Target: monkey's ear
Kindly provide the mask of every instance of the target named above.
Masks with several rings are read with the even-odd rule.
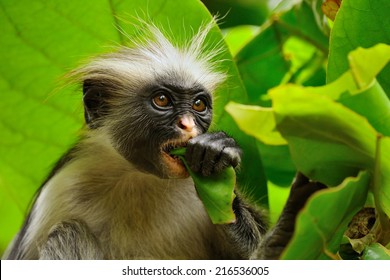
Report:
[[[102,84],[99,84],[91,80],[85,80],[83,83],[83,95],[84,111],[84,115],[86,123],[89,127],[93,129],[99,127],[99,122],[107,113],[108,106],[107,108],[106,98],[107,94]]]

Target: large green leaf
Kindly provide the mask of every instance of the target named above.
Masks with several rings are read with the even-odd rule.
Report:
[[[242,131],[253,136],[262,142],[269,145],[286,145],[287,143],[285,139],[281,135],[279,132],[275,130],[276,123],[275,121],[274,112],[271,108],[267,108],[258,106],[244,105],[233,102],[230,102],[225,108],[228,113],[233,117]]]
[[[277,128],[288,142],[293,160],[299,170],[311,178],[332,186],[338,185],[346,177],[356,175],[360,169],[369,169],[373,170],[376,145],[376,132],[363,117],[343,106],[322,95],[314,95],[308,92],[303,88],[291,85],[274,89],[271,94],[273,99]]]
[[[320,191],[312,196],[305,207],[299,214],[297,218],[296,227],[293,237],[283,254],[281,259],[328,259],[333,257],[339,249],[341,239],[351,220],[354,214],[362,208],[366,200],[368,190],[369,176],[368,172],[362,172],[356,177],[349,177],[338,187]]]
[[[77,88],[62,87],[61,77],[72,69],[91,57],[109,51],[122,44],[128,44],[132,35],[139,33],[138,17],[150,20],[172,33],[173,39],[179,41],[192,33],[203,23],[211,20],[210,14],[198,0],[175,1],[157,0],[152,2],[140,0],[86,1],[32,1],[22,0],[17,2],[11,1],[0,1],[0,24],[1,28],[0,45],[0,90],[1,94],[0,109],[0,128],[2,136],[0,140],[0,209],[2,233],[0,239],[0,253],[22,223],[28,203],[56,160],[77,140],[83,122],[81,98]],[[226,47],[223,46],[221,69],[227,72],[229,78],[226,84],[216,94],[214,128],[237,132],[240,143],[254,141],[242,133],[230,122],[224,111],[225,104],[230,100],[245,102],[246,98],[245,91],[237,74],[237,70]],[[264,186],[264,175],[261,179],[261,161],[257,155],[257,147],[253,144],[244,147],[244,152],[250,155],[243,163],[242,169],[249,168],[248,174],[257,172],[257,184]],[[215,25],[208,38],[209,42],[222,41],[222,36]],[[252,181],[242,172],[240,178],[243,182]],[[263,188],[258,196],[265,197]]]
[[[272,109],[258,106],[244,105],[233,102],[231,102],[225,107],[227,112],[231,115],[241,130],[259,140],[257,143],[261,156],[267,179],[277,185],[282,186],[289,186],[296,172],[296,170],[290,158],[286,140],[281,135],[278,131],[275,130],[276,123],[275,122],[274,113]]]
[[[337,14],[333,28],[331,32],[329,60],[328,67],[328,74],[327,78],[329,82],[334,81],[349,68],[349,64],[347,58],[348,53],[358,47],[362,47],[367,48],[379,43],[385,43],[390,44],[390,31],[388,27],[390,24],[390,17],[387,15],[390,8],[390,1],[386,0],[343,0],[341,7]],[[384,89],[388,96],[390,96],[390,67],[389,65],[378,75],[378,80]]]

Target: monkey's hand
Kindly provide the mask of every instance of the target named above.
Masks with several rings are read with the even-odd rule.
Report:
[[[202,174],[204,176],[209,176],[213,174],[218,174],[226,168],[230,166],[236,167],[241,162],[241,151],[234,139],[228,136],[223,132],[218,132],[216,133],[208,133],[202,134],[192,139],[188,143],[185,157],[189,166],[193,172]]]

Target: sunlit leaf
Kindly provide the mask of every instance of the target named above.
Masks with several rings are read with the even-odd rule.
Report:
[[[363,89],[368,87],[370,83],[372,83],[376,77],[388,63],[390,60],[390,46],[385,44],[378,44],[368,49],[362,48],[360,47],[355,50],[351,51],[348,56],[349,65],[354,79],[357,84],[358,88]]]
[[[236,27],[222,30],[225,35],[224,39],[229,48],[230,52],[234,56],[250,41],[251,41],[259,30],[259,27],[249,26],[238,26]]]
[[[238,124],[241,130],[254,137],[266,144],[273,145],[286,145],[287,143],[285,139],[281,135],[278,131],[275,130],[276,122],[275,124],[274,113],[271,108],[266,108],[258,106],[254,106],[238,104],[231,101],[225,108],[228,113],[232,115],[235,120]]]
[[[238,103],[231,102],[225,107],[227,112],[231,115],[242,131],[254,137],[261,142],[257,143],[261,156],[267,179],[280,186],[289,186],[296,172],[295,168],[291,161],[287,147],[287,142],[276,129],[275,125],[274,113],[272,109],[263,107],[238,104]]]

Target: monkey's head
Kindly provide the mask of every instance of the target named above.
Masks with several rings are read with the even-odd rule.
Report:
[[[108,135],[113,146],[121,155],[140,170],[156,175],[162,178],[183,178],[189,176],[182,162],[178,158],[168,154],[173,148],[185,146],[190,139],[208,130],[212,120],[213,92],[216,88],[225,78],[224,74],[216,70],[216,61],[212,62],[218,52],[217,48],[207,51],[203,50],[204,40],[213,24],[209,24],[200,29],[190,40],[181,46],[176,46],[170,42],[156,26],[148,25],[150,35],[147,39],[137,43],[131,48],[125,48],[113,54],[104,55],[80,70],[83,83],[83,97],[86,123],[89,129],[100,130]]]

